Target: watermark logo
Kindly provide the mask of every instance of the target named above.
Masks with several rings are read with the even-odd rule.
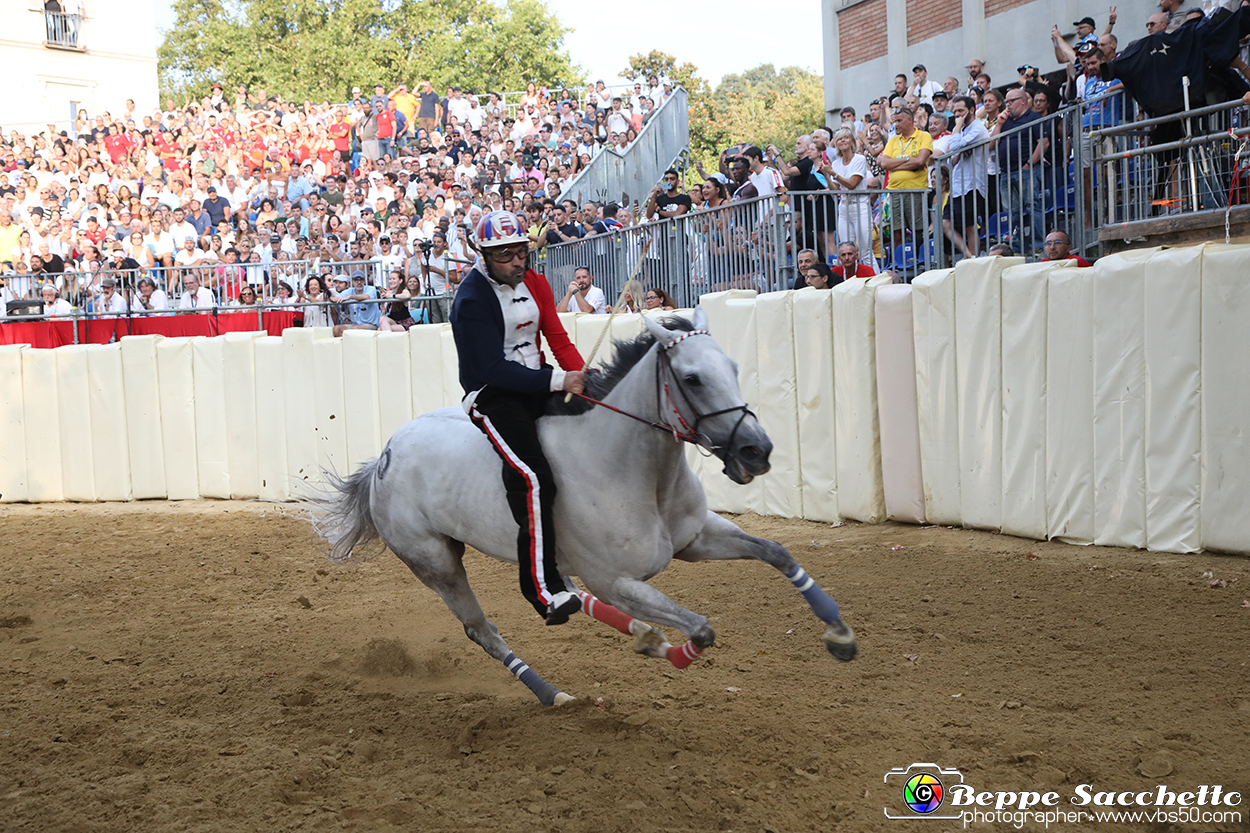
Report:
[[[895,789],[887,791],[887,795],[893,794],[898,800],[893,800],[884,809],[885,817],[892,819],[942,819],[951,820],[961,818],[958,812],[944,814],[940,812],[946,802],[948,787],[963,783],[963,775],[958,769],[941,767],[932,763],[913,763],[904,768],[895,768],[886,773],[883,780],[886,785]]]

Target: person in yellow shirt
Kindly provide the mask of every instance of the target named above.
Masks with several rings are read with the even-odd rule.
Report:
[[[916,127],[913,109],[899,101],[891,113],[896,134],[890,138],[885,149],[877,158],[878,163],[888,173],[887,190],[928,188],[927,166],[933,151],[933,141],[930,134]],[[902,244],[904,229],[912,229],[918,248],[927,227],[926,209],[927,205],[926,193],[904,193],[888,196],[895,248]]]
[[[391,92],[389,97],[395,102],[397,110],[403,114],[406,120],[406,126],[405,144],[415,136],[417,128],[416,116],[420,102],[417,97],[410,92],[405,84],[401,83]]]

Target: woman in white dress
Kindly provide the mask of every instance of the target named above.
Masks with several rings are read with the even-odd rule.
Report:
[[[315,306],[311,304],[329,301],[330,297],[324,284],[322,276],[313,275],[306,280],[302,293],[302,299],[310,304],[304,307],[304,328],[331,326],[329,306]]]
[[[836,154],[831,155],[830,161],[821,165],[821,171],[829,181],[830,190],[849,192],[839,196],[837,206],[837,234],[839,242],[855,242],[859,248],[861,262],[877,271],[877,265],[873,256],[871,206],[867,195],[851,196],[855,192],[863,192],[866,188],[865,181],[869,174],[866,159],[854,151],[854,137],[849,129],[843,128],[834,133],[833,142]]]

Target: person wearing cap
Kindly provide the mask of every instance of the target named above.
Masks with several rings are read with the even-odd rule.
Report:
[[[942,91],[942,86],[935,81],[929,80],[926,67],[922,64],[917,64],[912,68],[913,76],[913,81],[907,93],[913,95],[922,103],[933,105],[933,94]]]
[[[126,302],[117,291],[115,278],[107,275],[100,280],[100,294],[93,303],[93,309],[96,314],[111,313],[126,313]]]
[[[347,302],[347,319],[349,323],[340,323],[334,327],[334,336],[341,336],[343,332],[349,329],[377,330],[379,328],[382,309],[380,304],[366,302],[379,299],[378,290],[366,282],[366,276],[364,270],[356,269],[351,276],[351,288],[344,294],[339,295],[340,300]]]
[[[547,278],[527,268],[529,244],[520,218],[508,212],[496,211],[485,214],[476,227],[475,246],[480,256],[459,287],[452,309],[451,324],[459,361],[459,378],[465,393],[463,405],[476,426],[485,434],[504,465],[500,466],[509,506],[518,525],[517,550],[522,594],[550,626],[562,624],[582,606],[571,585],[558,572],[553,506],[557,491],[554,476],[538,437],[537,423],[552,392],[581,393],[585,385],[584,362],[560,322]],[[542,342],[544,336],[561,369],[547,365]]]

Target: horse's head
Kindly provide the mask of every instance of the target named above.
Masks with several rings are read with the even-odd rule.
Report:
[[[707,333],[707,315],[701,307],[696,307],[693,321],[695,330],[671,330],[648,318],[644,318],[647,328],[656,339],[660,354],[661,418],[673,423],[684,423],[681,428],[698,436],[699,442],[724,462],[724,473],[736,483],[743,484],[768,471],[772,442],[744,402],[739,388],[737,364],[725,354]]]

